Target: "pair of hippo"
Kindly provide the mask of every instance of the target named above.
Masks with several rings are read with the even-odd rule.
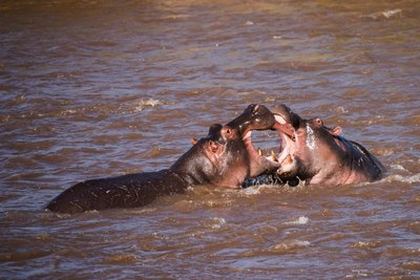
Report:
[[[241,115],[225,125],[215,124],[210,127],[207,136],[199,140],[169,168],[154,172],[147,172],[100,179],[90,180],[76,184],[63,192],[51,201],[47,206],[50,211],[64,213],[75,213],[93,210],[140,207],[150,203],[161,196],[185,192],[190,185],[212,185],[233,188],[245,187],[250,185],[268,183],[296,185],[300,180],[308,184],[321,184],[337,185],[379,180],[383,175],[385,170],[382,164],[360,144],[346,139],[340,135],[342,130],[338,127],[328,128],[319,118],[303,119],[283,104],[270,110],[263,105],[252,104],[248,106]],[[252,145],[251,136],[252,130],[274,130],[278,132],[280,140],[279,153],[265,156]]]

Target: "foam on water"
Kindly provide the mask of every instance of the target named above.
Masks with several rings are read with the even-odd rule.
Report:
[[[148,98],[150,99],[145,100],[141,99],[137,104],[134,110],[137,112],[143,111],[146,107],[152,107],[152,108],[163,104],[160,100],[156,99]]]
[[[295,250],[295,249],[307,247],[311,245],[311,244],[309,241],[305,240],[290,240],[292,241],[282,242],[272,247],[272,250],[278,252],[287,252],[291,250]]]
[[[391,168],[395,170],[407,171],[409,171],[402,166],[403,165],[397,164],[393,164],[389,166],[391,167]]]
[[[420,165],[418,149],[418,51],[412,47],[419,45],[420,38],[413,35],[420,25],[420,15],[412,0],[403,0],[391,5],[388,1],[370,1],[369,5],[356,1],[247,1],[246,6],[240,1],[118,1],[26,1],[1,1],[0,36],[3,50],[0,54],[0,131],[1,139],[0,184],[1,220],[0,239],[1,279],[20,278],[113,278],[134,279],[139,277],[160,279],[196,278],[267,279],[326,279],[398,277],[409,277],[418,272],[418,196]],[[348,138],[362,144],[390,169],[387,177],[377,182],[340,187],[263,185],[241,190],[226,190],[210,187],[197,186],[183,194],[160,199],[145,208],[112,210],[72,215],[55,214],[43,211],[45,204],[67,186],[90,179],[166,168],[191,147],[190,138],[206,136],[211,123],[227,123],[254,102],[271,108],[284,102],[304,118],[321,117],[329,126],[342,125]],[[274,132],[269,144],[278,147],[278,135]],[[266,143],[270,137],[264,133],[258,143]],[[347,22],[345,28],[336,22]]]
[[[260,194],[262,189],[267,188],[271,188],[278,185],[257,185],[259,186],[255,186],[249,187],[243,190],[243,193],[250,196]]]
[[[211,228],[214,229],[219,229],[224,225],[226,224],[226,220],[223,218],[219,217],[215,217],[211,219],[211,224],[212,222]]]
[[[303,225],[308,223],[309,222],[309,218],[305,216],[301,216],[296,219],[288,222],[283,223],[286,225]]]
[[[267,189],[275,189],[280,188],[285,189],[283,188],[288,188],[288,186],[286,186],[275,184],[261,184],[263,185],[259,185],[250,187],[243,189],[243,193],[246,195],[255,195],[260,194],[262,190]],[[294,188],[296,188],[295,186]]]
[[[384,180],[387,182],[399,182],[408,183],[413,184],[411,183],[416,183],[420,182],[420,173],[417,173],[417,174],[409,176],[395,175],[391,175],[383,179]]]

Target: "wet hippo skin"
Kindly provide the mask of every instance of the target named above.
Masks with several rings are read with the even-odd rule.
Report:
[[[237,131],[231,127],[224,127],[218,124],[211,126],[207,137],[201,139],[174,163],[170,168],[155,172],[147,172],[108,178],[90,180],[76,184],[63,192],[51,201],[46,208],[54,212],[74,213],[92,210],[99,210],[113,208],[127,208],[143,206],[153,201],[160,196],[184,192],[189,185],[210,184],[227,187],[238,187],[249,174],[249,158],[243,142]]]
[[[250,158],[250,177],[246,178],[241,187],[246,188],[253,185],[270,184],[282,185],[287,184],[291,186],[295,186],[299,183],[299,179],[295,175],[281,177],[275,172],[280,166],[278,162],[273,160],[271,156],[267,156],[257,151],[252,142],[251,135],[253,130],[263,130],[274,129],[276,123],[275,116],[266,106],[258,104],[251,104],[246,108],[242,114],[226,125],[228,126],[237,128],[240,134],[241,134]]]
[[[319,118],[305,119],[301,117],[284,104],[275,107],[271,110],[275,119],[275,123],[272,128],[277,131],[281,140],[280,153],[272,158],[278,165],[276,172],[266,172],[264,175],[244,181],[246,186],[258,184],[283,183],[287,181],[291,182],[292,186],[297,184],[296,178],[303,181],[307,184],[318,184],[339,185],[364,182],[369,182],[381,179],[385,173],[385,169],[378,159],[369,152],[365,147],[358,143],[347,139],[342,136],[340,127],[331,128],[324,125],[323,121]]]
[[[244,143],[250,159],[250,177],[252,177],[274,170],[278,167],[278,164],[259,154],[253,145],[251,139],[252,130],[264,130],[271,129],[275,124],[274,116],[268,108],[262,105],[255,104],[251,104],[243,111],[244,112],[225,126],[229,127],[236,128]]]
[[[319,118],[305,119],[302,118],[285,105],[280,105],[272,110],[276,120],[274,127],[279,133],[285,143],[284,148],[286,151],[279,155],[279,160],[280,166],[277,170],[278,176],[296,176],[310,184],[317,184],[321,183],[325,184],[336,185],[374,181],[382,178],[385,171],[384,167],[375,156],[359,143],[349,140],[341,136],[341,127],[330,128],[324,125],[323,121]]]
[[[265,106],[249,105],[241,115],[224,126],[217,124],[210,127],[208,136],[194,142],[193,146],[169,168],[155,172],[146,172],[115,177],[90,180],[76,184],[59,195],[48,204],[46,208],[54,212],[74,213],[92,210],[98,210],[112,208],[127,208],[143,206],[150,203],[160,196],[168,195],[185,192],[188,186],[205,184],[238,189],[248,176],[258,176],[261,172],[276,168],[250,148],[248,141],[251,130],[258,129],[262,130],[271,128],[274,124],[274,116]]]

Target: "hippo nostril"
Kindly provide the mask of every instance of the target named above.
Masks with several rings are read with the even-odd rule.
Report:
[[[252,112],[255,111],[255,107],[259,106],[256,104],[251,104],[245,109],[247,110],[251,110]]]

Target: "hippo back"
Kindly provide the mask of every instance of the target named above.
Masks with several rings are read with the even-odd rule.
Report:
[[[115,177],[90,180],[76,184],[59,195],[48,204],[47,209],[54,212],[71,213],[75,213],[93,210],[98,210],[112,208],[123,208],[140,207],[152,202],[159,196],[177,193],[183,193],[186,189],[188,185],[179,175],[170,170],[162,170],[157,172],[150,172],[131,174]]]
[[[386,171],[385,167],[382,164],[377,158],[373,155],[363,146],[355,141],[347,140],[340,136],[340,140],[345,143],[348,148],[352,152],[348,153],[352,157],[350,162],[352,169],[365,174],[369,181],[373,181],[381,179]]]

